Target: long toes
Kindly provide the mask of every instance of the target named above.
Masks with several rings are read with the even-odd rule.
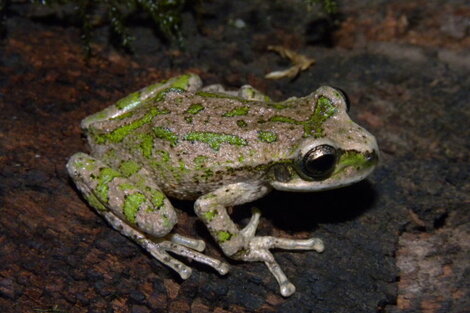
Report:
[[[291,283],[290,282],[286,282],[286,283],[280,285],[280,292],[282,296],[287,297],[291,296],[296,290],[295,286]]]
[[[181,269],[177,271],[181,278],[184,280],[188,279],[191,275],[192,273],[192,269],[190,268],[185,266],[185,268],[181,268]]]
[[[216,269],[220,275],[226,275],[229,271],[230,267],[227,263],[221,262],[219,266]]]
[[[322,240],[318,238],[311,238],[310,241],[311,241],[310,245],[312,249],[319,253],[323,252],[325,248],[324,244]]]

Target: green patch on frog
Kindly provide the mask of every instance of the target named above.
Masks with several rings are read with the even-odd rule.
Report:
[[[267,143],[271,143],[277,141],[278,137],[276,133],[271,131],[258,131],[258,138],[259,140]]]
[[[96,168],[96,163],[94,160],[90,159],[85,161],[79,160],[78,159],[75,163],[75,165],[77,168],[81,168],[84,169],[88,171],[94,171]]]
[[[221,243],[228,241],[233,237],[233,234],[229,233],[231,232],[223,231],[218,231],[216,235],[218,242]]]
[[[186,90],[187,86],[189,85],[189,81],[192,76],[191,74],[185,74],[178,76],[171,84],[171,88],[177,88],[181,89]]]
[[[127,190],[131,190],[136,189],[134,185],[130,183],[123,183],[118,185],[119,189],[123,190],[123,191]]]
[[[108,194],[109,188],[109,184],[113,179],[118,177],[122,177],[121,173],[111,168],[106,167],[102,169],[101,170],[98,177],[98,183],[96,187],[96,191],[97,195],[96,195],[101,202],[107,203],[109,198]]]
[[[160,154],[161,161],[164,162],[169,162],[170,160],[170,156],[169,152],[163,150],[159,150],[155,152],[157,153],[155,154]]]
[[[237,107],[227,112],[222,115],[224,117],[231,117],[240,116],[244,116],[248,114],[250,108],[246,106],[240,106],[242,107]]]
[[[132,93],[125,97],[117,101],[115,105],[119,110],[124,110],[128,111],[134,108],[140,104],[141,99],[141,93],[142,92],[139,91]]]
[[[243,120],[237,120],[236,123],[238,127],[243,128],[247,127],[249,125]]]
[[[199,170],[205,168],[205,164],[209,158],[206,156],[201,155],[196,157],[193,160],[195,165],[195,169]]]
[[[126,161],[123,161],[120,165],[119,170],[122,174],[123,176],[128,177],[136,173],[141,169],[141,164],[140,166],[137,162],[130,160]]]
[[[215,208],[214,210],[208,211],[202,214],[203,218],[208,222],[211,222],[215,217],[218,213],[218,212]]]
[[[218,133],[210,132],[191,132],[185,135],[183,139],[189,141],[197,141],[205,143],[209,145],[213,150],[217,151],[220,149],[220,145],[224,143],[237,146],[245,146],[248,144],[246,140],[238,136]]]
[[[99,199],[92,193],[85,195],[84,196],[87,201],[91,206],[99,211],[104,212],[109,210],[99,201]]]
[[[170,142],[171,146],[174,147],[177,145],[178,141],[178,135],[169,129],[165,127],[154,127],[153,130],[154,134],[156,137],[164,140]]]
[[[300,121],[286,116],[276,115],[270,118],[269,121],[271,122],[290,123],[288,124],[302,125],[304,129],[304,133],[303,137],[308,137],[313,136],[314,138],[318,138],[322,137],[324,131],[323,126],[324,122],[336,113],[336,108],[330,99],[321,95],[318,99],[313,112],[308,120]]]
[[[147,192],[150,193],[151,197],[150,200],[154,207],[149,208],[147,211],[149,212],[153,212],[159,209],[164,205],[164,201],[166,198],[164,194],[161,191],[153,189],[149,187],[146,187]]]
[[[186,113],[195,115],[196,114],[205,109],[203,105],[199,103],[194,103],[196,104],[191,104],[187,110],[184,112]]]
[[[140,148],[144,157],[146,158],[150,158],[152,156],[153,146],[153,138],[151,135],[145,134],[146,135],[141,135],[140,138],[141,139]]]
[[[370,160],[363,154],[357,151],[353,150],[349,150],[341,153],[341,155],[337,163],[338,164],[335,169],[331,176],[334,176],[340,173],[344,170],[349,167],[353,167],[358,170],[361,169],[365,169],[375,165],[377,163]]]
[[[138,211],[139,211],[141,204],[146,200],[145,195],[142,194],[137,192],[126,196],[125,199],[123,207],[123,212],[126,218],[130,223],[135,224],[136,216]]]
[[[141,118],[134,121],[126,125],[120,127],[108,133],[100,134],[93,130],[91,134],[97,144],[103,144],[108,141],[113,143],[117,143],[122,141],[123,139],[134,131],[142,126],[151,122],[155,116],[166,114],[170,113],[170,111],[165,109],[162,110],[156,107],[152,107],[147,114],[146,114]]]
[[[177,87],[169,87],[171,88],[167,88],[157,93],[153,99],[157,102],[163,101],[166,97],[168,93],[176,93],[181,94],[185,92],[185,89]]]

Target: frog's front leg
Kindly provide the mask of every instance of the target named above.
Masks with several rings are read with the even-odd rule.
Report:
[[[83,153],[77,153],[71,157],[67,165],[67,170],[80,191],[91,206],[111,224],[114,228],[140,245],[157,259],[177,272],[184,280],[191,275],[191,268],[170,256],[167,252],[185,256],[198,262],[206,264],[214,268],[221,274],[227,274],[229,265],[200,253],[205,247],[205,242],[170,233],[176,222],[176,214],[169,201],[155,184],[151,180],[147,179],[148,175],[140,171],[133,172],[128,170],[118,171],[108,166],[98,159]]]
[[[295,286],[290,282],[269,250],[273,248],[296,250],[314,250],[318,252],[322,252],[324,248],[323,242],[317,238],[312,238],[304,240],[297,240],[273,237],[271,236],[255,236],[256,229],[260,218],[260,212],[255,210],[253,215],[246,227],[240,230],[237,225],[233,222],[227,212],[226,207],[251,202],[261,197],[269,191],[270,187],[260,184],[236,183],[218,189],[199,198],[195,204],[195,212],[207,226],[211,234],[216,240],[226,255],[236,260],[251,261],[261,261],[265,263],[278,282],[280,287],[281,294],[286,297],[292,295],[295,291]]]

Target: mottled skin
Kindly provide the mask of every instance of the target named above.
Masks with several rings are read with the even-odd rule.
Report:
[[[177,219],[175,212],[166,196],[182,199],[194,199],[196,213],[205,224],[226,255],[239,260],[264,262],[280,284],[281,294],[289,297],[295,290],[294,285],[290,283],[268,250],[272,248],[314,250],[321,252],[324,246],[320,239],[295,240],[254,236],[260,214],[255,211],[249,224],[241,230],[230,219],[226,207],[247,203],[263,196],[272,189],[299,191],[318,191],[348,185],[366,177],[375,167],[378,157],[378,148],[373,136],[349,119],[343,93],[330,87],[322,87],[307,97],[289,99],[277,104],[248,85],[237,91],[227,91],[217,84],[203,88],[199,76],[188,74],[140,90],[82,121],[82,128],[86,131],[92,151],[90,155],[78,153],[71,157],[67,165],[69,173],[90,204],[116,228],[139,243],[160,261],[176,270],[184,278],[190,277],[191,269],[169,256],[166,251],[184,255],[213,267],[222,275],[228,271],[228,265],[200,253],[204,248],[204,242],[170,233]]]

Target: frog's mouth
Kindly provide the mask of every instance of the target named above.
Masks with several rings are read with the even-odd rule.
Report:
[[[339,188],[350,185],[362,180],[372,173],[378,163],[379,157],[378,150],[373,150],[368,152],[348,151],[341,152],[338,158],[333,161],[325,159],[319,166],[331,166],[331,170],[327,171],[329,175],[319,176],[315,178],[309,177],[301,166],[293,166],[290,164],[279,164],[272,168],[272,178],[270,183],[273,188],[284,191],[307,192],[327,190],[332,189]]]

